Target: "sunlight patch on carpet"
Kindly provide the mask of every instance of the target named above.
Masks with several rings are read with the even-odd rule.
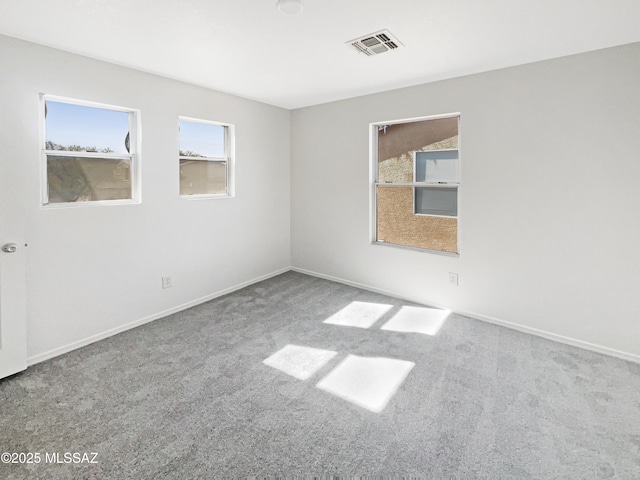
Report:
[[[421,307],[403,306],[394,316],[381,327],[381,330],[400,332],[417,333],[433,336],[437,334],[449,315],[451,311],[432,308]]]
[[[391,305],[354,301],[324,321],[323,323],[361,328],[369,328],[394,306]]]
[[[372,412],[379,413],[385,408],[416,363],[396,359],[363,357],[352,355],[348,355],[346,359],[334,369],[318,383],[317,387]]]
[[[319,370],[337,354],[337,352],[326,350],[288,344],[284,347],[263,361],[264,364],[279,370],[300,380],[306,380]]]

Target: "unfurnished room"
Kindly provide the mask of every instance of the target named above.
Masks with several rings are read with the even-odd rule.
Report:
[[[640,2],[633,0],[486,1],[382,0],[0,0],[0,479],[205,479],[216,478],[639,479],[640,472]]]

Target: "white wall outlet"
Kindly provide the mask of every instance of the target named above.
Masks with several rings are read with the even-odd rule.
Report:
[[[174,285],[173,284],[172,276],[168,275],[162,277],[162,288],[165,289],[170,288]]]
[[[452,286],[457,286],[459,285],[458,281],[459,281],[458,277],[458,273],[455,273],[449,272],[448,276],[449,280],[449,284],[454,285]]]

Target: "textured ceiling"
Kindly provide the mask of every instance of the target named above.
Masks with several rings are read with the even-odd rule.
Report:
[[[484,71],[640,41],[640,0],[303,0],[306,9],[298,16],[283,15],[271,0],[0,0],[0,33],[287,108],[294,108]],[[345,41],[386,28],[404,44],[404,48],[372,57],[358,54],[345,45]]]

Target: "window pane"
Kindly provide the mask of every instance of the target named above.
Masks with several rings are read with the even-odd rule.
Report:
[[[453,218],[419,215],[414,215],[414,198],[413,187],[378,186],[376,199],[377,211],[377,224],[376,241],[405,246],[457,253],[457,218]]]
[[[408,183],[413,182],[414,152],[432,150],[454,149],[458,148],[458,121],[457,117],[446,118],[378,126],[378,182],[383,183]]]
[[[399,156],[391,158],[378,162],[379,171],[378,172],[378,178],[380,183],[413,183],[413,152],[406,152]]]
[[[129,129],[129,114],[125,112],[58,102],[47,100],[46,105],[46,116],[45,123],[46,143],[45,148],[49,150],[77,151],[128,154],[127,148],[125,144]]]
[[[459,182],[458,154],[458,150],[451,150],[437,151],[432,151],[416,152],[416,182]]]
[[[180,160],[180,195],[187,195],[210,194],[227,194],[226,181],[226,162],[201,161],[193,160]]]
[[[185,121],[180,119],[180,156],[225,158],[225,126]]]
[[[423,187],[417,187],[415,190],[415,214],[421,214],[434,215],[457,216],[457,188]]]
[[[49,193],[49,203],[58,203],[128,199],[132,199],[131,180],[131,160],[95,158],[67,157],[48,155],[47,160],[48,187]]]

